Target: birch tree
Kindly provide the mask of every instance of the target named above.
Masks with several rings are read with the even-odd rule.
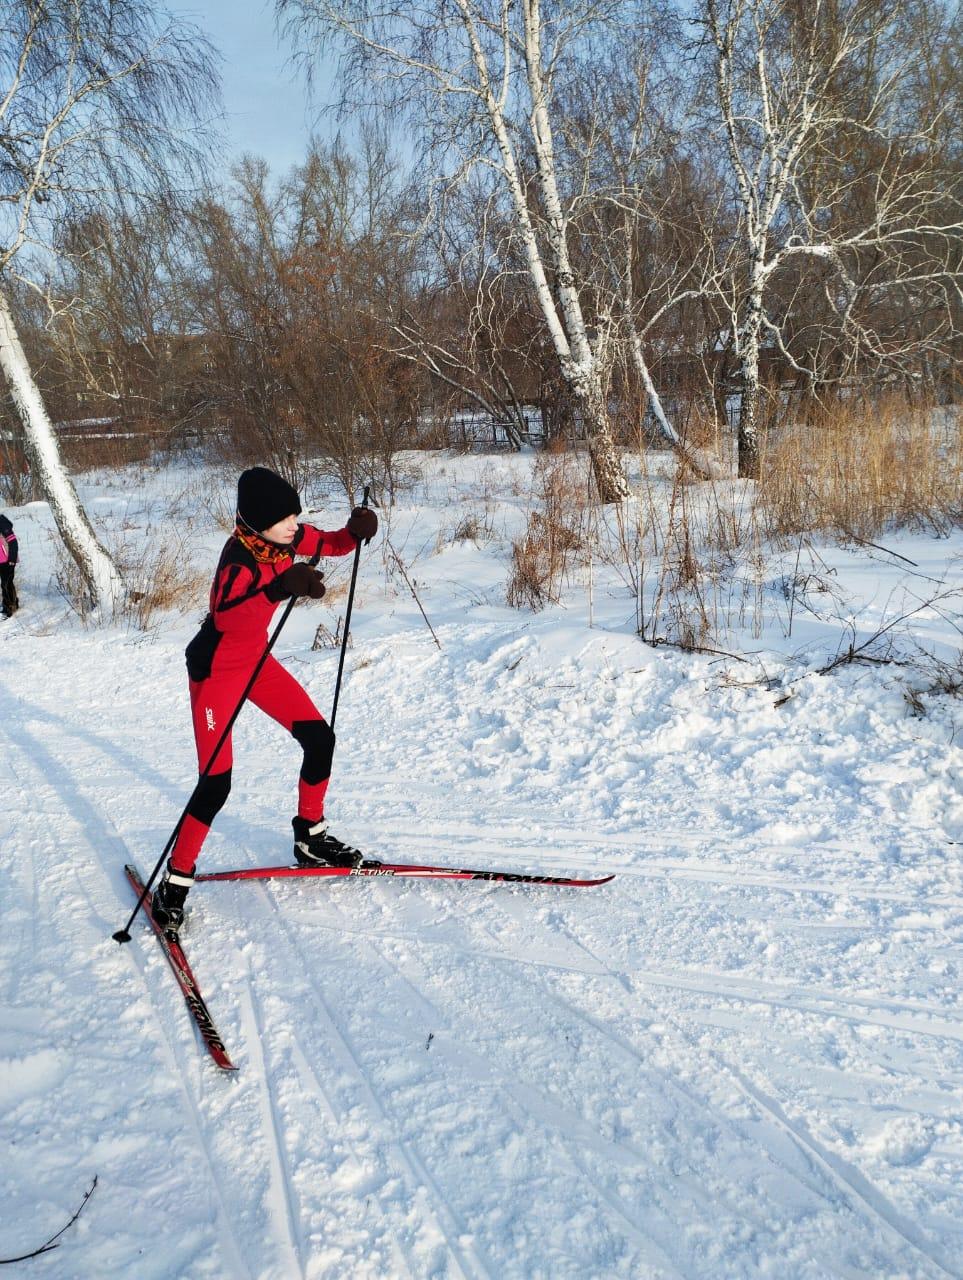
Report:
[[[0,9],[0,358],[23,429],[24,446],[36,482],[49,503],[59,533],[77,565],[95,610],[113,611],[123,604],[125,591],[121,575],[92,526],[61,459],[53,426],[19,339],[9,286],[15,278],[40,291],[51,258],[64,250],[63,232],[72,220],[95,214],[105,217],[132,201],[151,201],[171,210],[176,200],[175,174],[184,175],[202,153],[186,131],[217,95],[211,48],[194,28],[160,14],[148,0],[6,0]]]
[[[565,382],[583,422],[598,489],[603,501],[621,501],[629,492],[613,437],[606,400],[607,370],[574,266],[569,239],[573,204],[566,195],[557,152],[556,83],[595,40],[609,38],[624,27],[630,6],[615,0],[583,0],[543,6],[540,0],[455,0],[445,5],[372,4],[364,0],[278,0],[278,12],[308,56],[334,44],[340,49],[344,105],[376,99],[403,113],[420,145],[438,199],[480,169],[491,176],[495,193],[504,203],[533,294]]]
[[[818,273],[827,308],[836,319],[840,340],[886,364],[893,347],[873,329],[882,299],[910,298],[914,310],[925,293],[950,311],[960,292],[960,201],[944,165],[947,102],[921,114],[912,112],[910,90],[920,56],[920,6],[907,0],[808,0],[703,0],[702,18],[711,52],[714,105],[740,214],[745,273],[740,299],[732,314],[741,372],[742,407],[739,431],[739,472],[748,478],[758,475],[760,440],[760,351],[766,343],[794,373],[814,381],[819,371],[802,363],[786,341],[787,308],[770,309],[776,283],[789,271]],[[929,38],[941,40],[945,28],[937,20]]]

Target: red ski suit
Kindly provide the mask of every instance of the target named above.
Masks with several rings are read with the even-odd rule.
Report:
[[[202,774],[268,642],[268,627],[279,604],[265,596],[265,588],[292,564],[295,556],[342,556],[355,550],[358,542],[346,529],[328,532],[300,524],[288,554],[272,561],[260,561],[233,535],[224,547],[210,592],[210,612],[186,652],[193,723],[199,770]],[[298,814],[314,823],[322,817],[335,737],[304,688],[272,655],[267,658],[247,699],[288,730],[305,749],[298,787]],[[229,795],[233,760],[231,734],[216,755],[210,775],[199,783],[190,801],[171,856],[173,869],[190,874],[211,823]]]

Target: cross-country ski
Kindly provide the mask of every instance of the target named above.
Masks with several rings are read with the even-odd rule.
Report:
[[[211,1058],[218,1067],[226,1071],[236,1070],[228,1054],[201,993],[199,986],[179,940],[168,937],[154,915],[152,907],[152,896],[148,893],[144,900],[143,911],[170,965],[199,1035]],[[144,891],[144,884],[136,868],[129,864],[124,868],[128,879],[138,898]]]
[[[209,882],[301,878],[336,878],[351,877],[468,880],[541,886],[576,887],[593,887],[607,884],[616,877],[614,873],[594,878],[576,878],[552,875],[458,868],[433,865],[426,866],[373,862],[362,862],[358,867],[320,867],[288,866],[256,867],[198,874],[195,878],[197,883]]]

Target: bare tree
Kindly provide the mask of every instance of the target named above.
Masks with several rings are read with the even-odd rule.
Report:
[[[151,199],[171,207],[176,197],[171,175],[201,155],[180,126],[192,123],[216,94],[211,48],[195,28],[160,16],[148,0],[27,0],[5,6],[0,60],[0,360],[24,428],[24,445],[36,480],[49,503],[62,539],[76,562],[95,608],[117,608],[125,597],[119,572],[97,537],[61,461],[52,424],[20,342],[10,298],[10,281],[16,277],[39,289],[47,257],[64,250],[58,235],[65,224],[94,212],[109,214],[131,201]]]
[[[676,56],[681,44],[677,15],[651,7],[644,21],[616,47],[600,47],[594,60],[567,89],[564,122],[568,147],[581,169],[580,194],[573,222],[579,248],[579,267],[596,290],[595,313],[614,317],[624,362],[640,386],[652,428],[690,470],[704,478],[721,474],[720,462],[688,438],[660,393],[657,368],[681,364],[698,350],[703,326],[696,305],[718,310],[718,292],[728,274],[731,238],[726,235],[723,194],[711,167],[700,158],[701,139],[687,128],[694,93]]]
[[[197,333],[192,284],[196,263],[190,259],[185,217],[171,218],[169,212],[150,207],[131,216],[123,212],[111,217],[98,214],[71,223],[58,238],[63,251],[52,266],[46,293],[53,298],[69,300],[70,306],[60,307],[46,323],[47,343],[65,382],[100,407],[98,416],[115,416],[125,427],[163,428],[173,436],[191,414],[191,381],[179,356]]]
[[[192,219],[198,249],[197,314],[211,345],[210,402],[230,427],[230,443],[239,452],[264,458],[299,485],[306,479],[308,446],[353,494],[367,476],[389,491],[393,482],[393,454],[410,439],[417,414],[416,401],[427,380],[391,349],[388,338],[407,313],[414,268],[406,225],[407,193],[392,173],[393,163],[382,139],[370,134],[362,138],[360,154],[352,154],[338,141],[311,149],[304,163],[280,181],[273,181],[264,162],[247,157],[236,169],[229,199],[201,201]]]
[[[613,439],[606,400],[606,354],[586,314],[570,247],[571,202],[566,197],[556,155],[555,89],[580,50],[624,20],[627,6],[615,0],[582,0],[553,8],[546,18],[539,0],[454,0],[450,6],[410,6],[406,4],[336,3],[332,0],[278,0],[279,13],[310,55],[331,42],[340,42],[345,105],[355,96],[381,95],[406,116],[423,146],[423,159],[440,195],[481,169],[492,177],[493,197],[504,202],[524,266],[564,379],[584,424],[599,491],[604,501],[618,501],[629,494]]]
[[[518,273],[503,270],[499,248],[482,244],[487,229],[478,223],[474,203],[462,193],[464,207],[460,217],[460,242],[453,247],[451,234],[423,239],[423,284],[401,320],[393,325],[395,353],[424,371],[454,409],[476,409],[503,435],[512,449],[520,450],[530,429],[529,414],[538,394],[544,356],[544,326],[532,307],[532,294]],[[499,267],[491,274],[480,264],[496,259]]]
[[[711,51],[714,104],[738,201],[745,258],[744,283],[731,315],[741,369],[742,407],[739,431],[739,474],[754,477],[759,467],[760,354],[764,344],[777,352],[783,364],[804,379],[815,380],[818,370],[801,362],[787,342],[798,294],[784,289],[788,273],[816,273],[828,313],[834,317],[840,339],[884,365],[893,356],[893,340],[905,350],[908,332],[884,339],[876,327],[882,299],[910,299],[914,310],[925,293],[948,313],[960,294],[961,209],[958,174],[955,186],[946,168],[945,139],[950,101],[920,112],[908,110],[923,38],[945,41],[948,17],[921,26],[916,0],[809,0],[703,0],[703,20]]]

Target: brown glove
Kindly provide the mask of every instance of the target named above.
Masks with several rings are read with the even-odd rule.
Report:
[[[359,541],[369,542],[376,534],[378,527],[377,515],[372,509],[364,507],[355,507],[352,512],[347,523],[347,530]]]
[[[300,562],[294,564],[276,577],[265,589],[265,594],[271,601],[276,602],[291,596],[300,597],[306,596],[319,600],[326,593],[322,573],[308,563]]]

